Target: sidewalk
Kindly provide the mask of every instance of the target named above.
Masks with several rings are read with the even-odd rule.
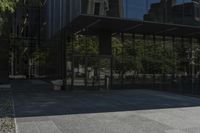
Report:
[[[0,83],[0,91],[3,90],[10,90],[11,89],[11,85],[9,84],[3,84],[1,85]]]
[[[2,85],[0,88],[0,133],[15,133],[15,129],[14,114],[13,106],[12,95],[11,90],[8,90],[11,88],[6,85]]]
[[[105,93],[97,91],[70,92],[60,91],[57,92],[49,90],[37,92],[38,91],[27,91],[28,87],[29,85],[32,90],[34,85],[39,89],[39,85],[34,84],[38,82],[29,83],[25,85],[26,89],[21,89],[26,91],[16,91],[14,95],[17,125],[18,129],[18,133],[199,133],[200,129],[200,99],[191,97],[162,92],[143,90],[126,90],[110,91],[109,93]],[[40,89],[45,89],[43,84]],[[20,87],[19,83],[17,87]]]

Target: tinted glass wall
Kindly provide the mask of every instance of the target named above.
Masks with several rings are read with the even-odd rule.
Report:
[[[200,0],[82,0],[82,14],[98,15],[102,16],[121,17],[121,18],[134,19],[144,21],[149,21],[165,23],[170,23],[188,25],[200,26]]]
[[[47,7],[47,15],[48,29],[47,27],[48,31],[48,36],[49,38],[56,34],[56,33],[64,27],[66,26],[66,24],[70,22],[70,5],[69,0],[48,0]]]
[[[180,24],[185,25],[200,26],[200,0],[48,0],[48,14],[49,36],[51,36],[58,32],[61,29],[67,25],[78,16],[81,14],[95,15],[100,16],[106,16],[122,18],[127,19],[131,19],[143,21],[147,21],[165,23]]]
[[[48,0],[47,9],[47,13],[48,19],[47,17],[48,25],[48,32],[49,38],[50,38],[60,31],[63,27],[65,27],[76,17],[81,14],[81,0]]]
[[[123,10],[124,7],[123,0],[83,0],[81,1],[82,7],[82,14],[98,15],[103,16],[121,17],[125,16],[123,14],[124,11]]]

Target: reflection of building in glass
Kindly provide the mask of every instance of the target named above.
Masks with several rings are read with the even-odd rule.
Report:
[[[82,3],[82,13],[84,13],[92,15],[108,16],[112,16],[119,17],[122,15],[122,0],[83,0]]]
[[[200,8],[200,0],[38,0],[37,5],[34,5],[32,0],[30,6],[24,3],[18,7],[15,13],[13,13],[12,30],[13,34],[10,41],[11,45],[10,52],[10,75],[27,75],[27,77],[54,79],[63,79],[63,88],[70,89],[89,88],[100,89],[105,88],[137,87],[141,85],[142,89],[146,85],[147,87],[154,88],[158,87],[159,90],[167,88],[179,91],[186,81],[189,89],[194,87],[200,80],[194,78],[199,75],[200,70],[199,66],[200,56],[196,56],[196,51],[199,51],[200,43]],[[8,58],[4,58],[6,63]],[[194,79],[196,83],[191,83]],[[200,88],[199,85],[194,89]],[[159,24],[151,22],[160,22]],[[0,41],[8,46],[5,42]],[[183,26],[185,25],[193,25],[191,26]],[[170,25],[173,23],[177,25]]]
[[[103,16],[107,15],[107,13],[109,10],[109,5],[108,0],[88,0],[88,7],[87,12],[90,14],[99,15]]]
[[[193,0],[193,1],[182,4],[178,4],[177,5],[176,0],[161,0],[161,2],[159,3],[155,3],[151,4],[151,6],[147,14],[144,15],[144,20],[146,21],[150,21],[163,22],[180,24],[193,25],[200,25],[200,0]]]

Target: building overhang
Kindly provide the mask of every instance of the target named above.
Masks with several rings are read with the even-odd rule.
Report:
[[[196,26],[192,26],[173,24],[167,24],[154,22],[142,21],[135,20],[111,17],[98,16],[88,15],[80,15],[73,20],[70,25],[70,31],[74,33],[85,33],[96,34],[101,31],[113,33],[132,33],[139,34],[156,35],[160,36],[179,37],[191,37],[195,38],[200,39],[200,27]]]

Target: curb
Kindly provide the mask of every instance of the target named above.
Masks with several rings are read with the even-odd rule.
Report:
[[[11,95],[12,102],[13,114],[15,127],[15,133],[18,133],[18,131],[16,119],[16,113],[14,105],[15,105],[13,96],[13,92],[11,92],[12,97]]]

